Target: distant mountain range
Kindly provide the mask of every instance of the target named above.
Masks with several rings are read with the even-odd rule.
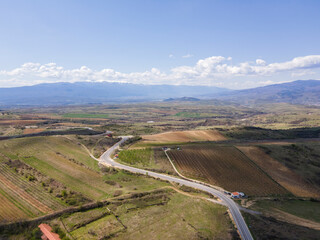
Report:
[[[235,102],[243,104],[254,104],[276,102],[284,102],[293,104],[314,105],[320,105],[320,80],[299,80],[297,81],[280,84],[269,85],[267,86],[250,89],[234,91],[229,93],[225,93],[217,97],[221,100],[235,101]],[[216,96],[212,95],[213,99]]]
[[[229,92],[231,90],[215,87],[201,86],[151,85],[147,85],[120,83],[115,83],[103,82],[99,83],[79,82],[74,83],[63,83],[41,84],[32,86],[9,88],[0,88],[0,106],[29,105],[59,105],[82,104],[94,104],[113,103],[130,101],[131,102],[157,100],[161,100],[173,97],[176,98],[188,96],[189,97],[199,97],[211,94],[220,94]]]
[[[203,86],[147,85],[120,83],[110,83],[106,82],[98,83],[79,82],[75,83],[63,83],[41,84],[32,86],[9,88],[0,88],[0,106],[43,106],[64,105],[87,104],[101,104],[125,102],[158,101],[198,101],[198,99],[216,99],[230,101],[245,104],[252,104],[272,102],[284,102],[296,104],[316,105],[320,105],[320,80],[301,80],[288,83],[279,84],[256,88],[243,90],[231,90],[223,88]]]
[[[183,97],[179,98],[169,98],[162,101],[167,102],[187,102],[185,101],[189,102],[200,101],[200,99],[192,97]]]

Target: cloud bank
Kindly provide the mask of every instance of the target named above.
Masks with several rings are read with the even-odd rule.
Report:
[[[173,68],[168,72],[163,72],[156,68],[143,72],[122,73],[112,69],[93,70],[85,66],[74,69],[67,69],[54,63],[43,64],[37,63],[26,63],[12,70],[0,70],[0,87],[7,87],[31,85],[42,83],[65,82],[74,82],[83,81],[102,82],[102,81],[115,82],[145,84],[172,84],[176,85],[180,84],[191,85],[208,85],[230,87],[233,83],[239,87],[251,87],[247,85],[262,85],[265,83],[274,83],[269,79],[274,79],[286,73],[287,78],[294,77],[299,77],[319,73],[320,65],[320,55],[311,55],[307,56],[297,57],[289,61],[283,62],[268,63],[262,59],[257,59],[253,61],[242,62],[237,64],[232,64],[232,57],[214,56],[198,60],[194,66],[181,66]],[[259,82],[255,82],[254,79],[265,79]]]

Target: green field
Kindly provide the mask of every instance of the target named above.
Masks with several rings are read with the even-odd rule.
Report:
[[[255,239],[279,239],[302,240],[300,239],[316,240],[320,238],[320,231],[310,228],[290,223],[284,221],[280,221],[272,217],[268,217],[263,215],[252,215],[248,213],[242,213],[245,219],[254,238]]]
[[[284,200],[278,199],[280,200],[264,200],[258,201],[251,207],[254,209],[262,211],[272,211],[273,208],[283,211],[302,218],[308,219],[313,221],[320,222],[320,203],[319,201],[297,200],[299,199]]]
[[[109,114],[94,114],[78,113],[65,113],[67,114],[63,114],[62,117],[67,118],[109,118]]]
[[[149,148],[145,148],[147,149],[137,149],[120,151],[119,155],[119,159],[124,162],[128,164],[135,165],[133,164],[140,165],[140,164],[143,166],[150,166],[153,161],[154,163],[153,154],[153,150]]]
[[[123,150],[119,152],[119,158],[118,160],[123,163],[126,164],[140,168],[148,169],[154,171],[172,174],[176,175],[176,174],[170,163],[167,158],[162,148],[145,148],[143,149],[135,149]]]

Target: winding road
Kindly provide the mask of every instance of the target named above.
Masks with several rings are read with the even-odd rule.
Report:
[[[204,191],[205,191],[215,196],[225,203],[229,210],[239,232],[241,239],[246,240],[254,240],[237,205],[230,197],[226,195],[222,192],[218,190],[202,184],[200,183],[193,182],[189,180],[182,179],[171,176],[137,168],[124,165],[114,161],[111,156],[117,148],[118,149],[121,144],[130,138],[130,136],[123,136],[121,140],[110,148],[100,156],[99,162],[104,165],[126,170],[131,172],[143,174],[147,174],[152,177],[177,183]]]

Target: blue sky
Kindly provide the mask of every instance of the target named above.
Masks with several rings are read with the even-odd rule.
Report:
[[[152,84],[171,84],[212,85],[231,88],[245,88],[300,79],[320,79],[320,1],[284,1],[238,1],[168,0],[88,1],[49,1],[31,0],[27,1],[1,0],[0,5],[0,87],[31,85],[43,82],[76,81],[110,81]]]

